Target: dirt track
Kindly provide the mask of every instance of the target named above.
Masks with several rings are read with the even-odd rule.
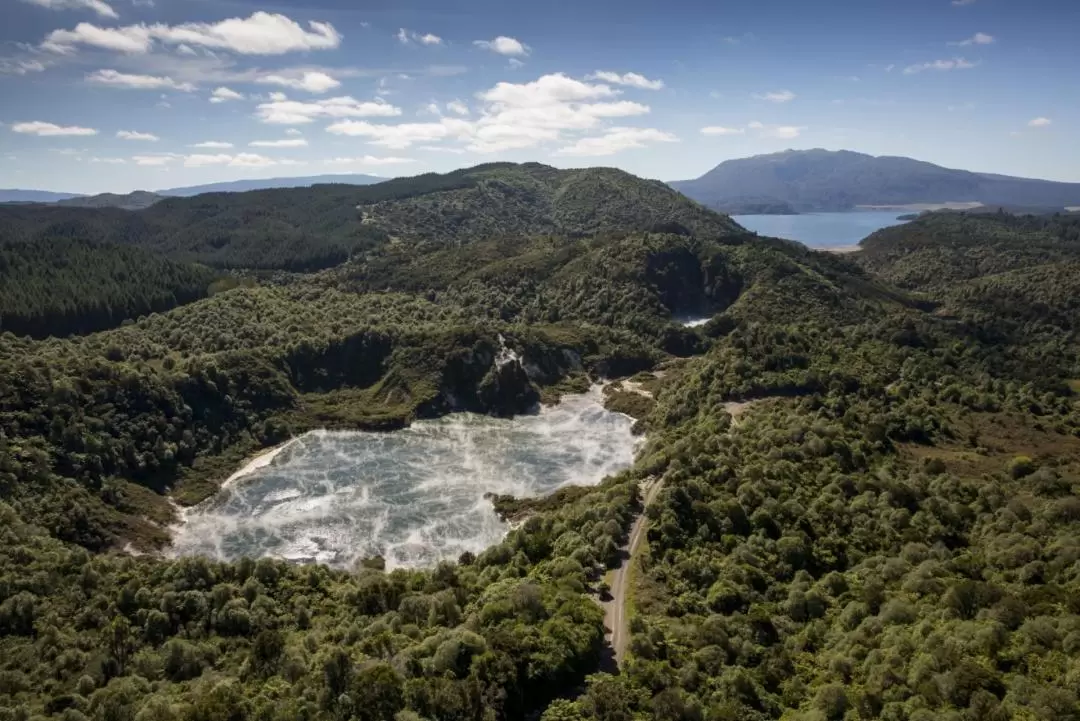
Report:
[[[648,518],[643,511],[634,522],[625,550],[625,555],[619,567],[613,570],[610,577],[610,598],[602,603],[605,613],[605,625],[608,630],[610,643],[613,650],[616,664],[621,666],[626,654],[626,650],[630,636],[629,625],[626,609],[631,577],[630,569],[639,553],[648,528]],[[662,485],[661,481],[654,481],[645,490],[644,505],[645,509],[654,501]]]

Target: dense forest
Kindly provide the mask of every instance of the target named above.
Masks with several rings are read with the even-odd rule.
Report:
[[[35,337],[60,336],[106,329],[154,312],[162,312],[207,296],[218,275],[208,268],[169,260],[144,249],[94,243],[84,239],[47,237],[28,242],[0,243],[0,330]]]
[[[1080,719],[1080,357],[1077,352],[1077,226],[1072,219],[936,213],[874,235],[848,258],[752,235],[661,186],[613,171],[499,165],[366,187],[325,187],[165,200],[144,211],[5,208],[6,249],[49,240],[57,256],[84,251],[86,270],[52,275],[58,298],[74,297],[120,248],[144,254],[125,261],[178,269],[195,260],[239,270],[210,296],[173,308],[126,308],[132,322],[65,338],[0,337],[0,721],[170,719],[458,719],[627,720]],[[313,427],[397,429],[417,418],[464,409],[511,416],[602,378],[632,378],[650,395],[610,392],[609,403],[637,417],[647,440],[633,468],[600,484],[536,501],[497,499],[501,508],[527,508],[526,519],[492,549],[426,570],[386,570],[378,557],[347,570],[261,559],[162,558],[174,506],[205,499],[247,454]],[[613,665],[598,601],[636,517],[649,518],[645,551],[631,559],[629,654]],[[176,276],[135,273],[131,294],[152,299]],[[209,227],[221,243],[201,256]],[[291,244],[297,237],[326,239],[309,247]],[[712,317],[693,329],[679,318]],[[520,360],[495,362],[507,346]],[[641,488],[659,489],[646,509]]]

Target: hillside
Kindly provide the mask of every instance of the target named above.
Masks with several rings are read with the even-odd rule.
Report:
[[[1059,209],[1080,204],[1080,183],[1063,183],[955,170],[903,157],[876,157],[855,152],[816,150],[791,151],[727,161],[697,179],[672,182],[672,186],[706,206],[730,212],[743,211],[740,199],[751,198],[756,206],[767,200],[782,206],[786,203],[799,212],[848,210],[861,205],[902,205],[922,203],[979,202],[990,206],[1007,205],[1050,207]]]
[[[185,262],[198,262],[221,268],[252,268],[309,271],[338,265],[352,254],[399,238],[414,242],[433,240],[462,242],[505,235],[586,235],[609,230],[673,229],[715,236],[738,235],[744,231],[727,218],[707,211],[658,182],[642,180],[615,169],[560,170],[537,164],[492,164],[441,175],[429,174],[367,186],[325,185],[303,188],[205,194],[191,198],[169,198],[139,212],[29,206],[0,207],[0,239],[29,240],[49,234],[111,243],[136,245]]]

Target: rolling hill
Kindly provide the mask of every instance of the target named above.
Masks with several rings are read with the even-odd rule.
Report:
[[[59,236],[143,247],[182,261],[194,261],[221,268],[235,267],[305,271],[336,266],[358,251],[375,247],[395,238],[413,242],[436,241],[460,243],[508,235],[529,236],[549,234],[579,236],[618,230],[663,230],[719,236],[744,234],[743,230],[729,219],[700,207],[660,182],[643,180],[614,169],[558,170],[541,164],[487,164],[442,175],[433,173],[366,186],[338,184],[232,193],[209,193],[190,198],[167,198],[142,211],[126,212],[113,208],[90,209],[21,204],[0,208],[0,240],[30,240],[38,237]]]
[[[669,183],[675,188],[708,207],[726,212],[746,212],[748,198],[756,208],[767,202],[802,212],[848,210],[861,205],[904,205],[921,203],[978,202],[987,205],[1015,205],[1063,208],[1080,204],[1080,183],[1063,183],[949,169],[929,163],[901,157],[877,157],[856,152],[816,149],[784,152],[726,161],[699,178]]]

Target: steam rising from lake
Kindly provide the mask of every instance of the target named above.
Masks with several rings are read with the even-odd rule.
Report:
[[[444,559],[456,559],[464,550],[478,553],[501,540],[508,530],[483,495],[489,492],[521,497],[546,495],[565,485],[592,485],[632,464],[635,445],[630,418],[604,410],[598,388],[586,395],[566,397],[559,405],[508,421],[467,413],[416,422],[408,429],[387,433],[313,431],[294,440],[266,464],[231,482],[216,498],[185,512],[183,523],[174,530],[174,555],[202,554],[226,560],[266,556],[347,566],[361,558],[382,554],[390,568],[428,566]]]

